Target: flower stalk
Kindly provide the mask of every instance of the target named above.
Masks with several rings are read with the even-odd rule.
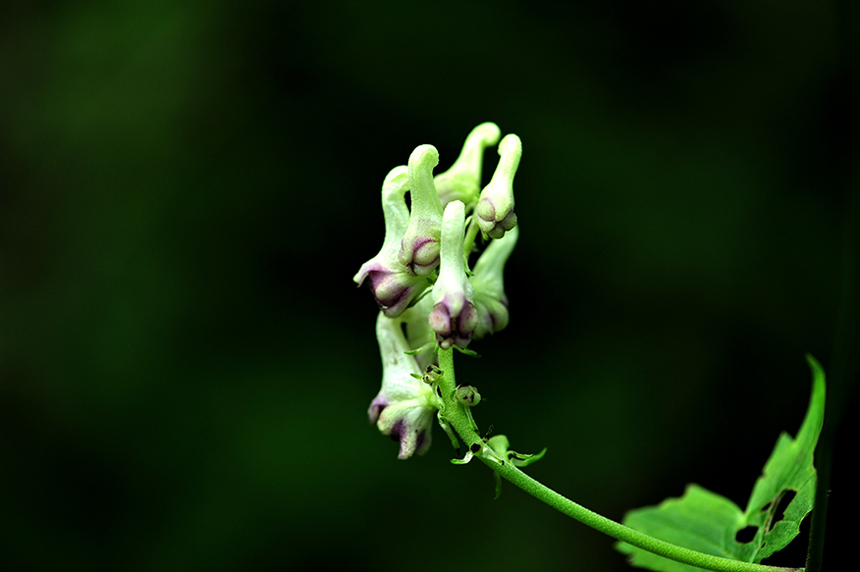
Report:
[[[482,439],[480,435],[472,426],[474,422],[469,408],[450,396],[456,393],[456,382],[452,350],[439,351],[439,367],[443,373],[439,381],[446,419],[463,442],[466,449],[501,477],[538,499],[566,515],[617,540],[622,541],[678,562],[704,569],[720,572],[802,572],[802,569],[777,567],[734,560],[697,552],[652,537],[607,518],[576,503],[530,477],[511,462],[507,462]]]

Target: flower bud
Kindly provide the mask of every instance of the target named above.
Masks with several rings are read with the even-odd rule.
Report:
[[[474,406],[479,404],[481,400],[480,394],[475,386],[467,385],[459,385],[456,389],[455,396],[458,401],[467,406]]]
[[[505,263],[515,247],[518,236],[518,227],[515,227],[502,238],[491,242],[481,255],[475,265],[471,282],[474,289],[474,302],[478,317],[478,323],[473,335],[474,339],[479,339],[504,329],[509,322],[508,301],[504,291],[504,281],[503,276]]]
[[[438,152],[432,145],[421,145],[414,150],[409,159],[408,176],[411,200],[411,208],[406,231],[402,237],[398,259],[407,269],[410,274],[417,276],[426,276],[432,273],[439,263],[442,214],[442,207],[433,181],[432,170],[438,163]]]
[[[405,202],[405,194],[409,188],[407,166],[395,167],[386,177],[382,189],[382,204],[385,223],[385,236],[381,250],[375,257],[363,264],[353,280],[360,285],[369,278],[370,287],[375,299],[386,316],[395,317],[404,311],[428,286],[426,280],[411,274],[398,258],[401,240],[406,230],[409,219],[409,212]]]
[[[503,138],[499,145],[499,151],[500,159],[493,176],[491,180],[481,193],[479,202],[474,210],[480,230],[495,239],[501,238],[506,232],[514,228],[518,222],[514,209],[513,180],[519,164],[522,152],[522,145],[520,139],[515,134],[509,134]]]
[[[443,207],[454,200],[461,200],[468,208],[476,203],[480,192],[480,184],[484,151],[487,147],[495,145],[499,141],[500,133],[499,127],[490,121],[477,126],[468,135],[458,158],[449,170],[435,177],[434,181],[441,203]]]
[[[438,382],[443,375],[442,371],[436,364],[428,365],[426,369],[422,379],[425,384],[431,385]]]
[[[368,413],[371,423],[375,423],[381,432],[400,442],[399,459],[406,459],[415,454],[423,454],[429,448],[431,441],[431,431],[436,409],[432,388],[419,379],[415,379],[412,375],[422,373],[415,358],[404,353],[410,349],[404,336],[399,321],[390,319],[380,312],[377,322],[376,332],[383,364],[382,388],[369,407]]]
[[[465,349],[478,322],[478,316],[472,301],[474,292],[465,271],[464,244],[465,205],[459,201],[453,201],[446,206],[442,227],[442,243],[440,273],[432,292],[433,308],[428,319],[431,328],[436,334],[436,339],[442,349],[449,349],[453,344]]]

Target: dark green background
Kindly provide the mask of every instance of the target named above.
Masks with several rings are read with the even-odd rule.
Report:
[[[830,368],[840,313],[845,226],[858,169],[852,14],[825,2],[568,2],[365,2],[95,1],[3,3],[0,9],[0,564],[14,570],[628,570],[611,540],[561,516],[508,485],[495,503],[489,471],[476,463],[458,468],[440,430],[427,456],[400,462],[395,445],[367,423],[366,408],[378,389],[381,370],[373,332],[376,309],[369,293],[350,282],[359,265],[378,251],[383,232],[378,190],[385,175],[422,142],[437,145],[446,170],[473,126],[487,120],[521,136],[525,150],[515,184],[521,237],[506,274],[512,319],[508,331],[473,345],[481,360],[459,359],[458,374],[485,395],[475,417],[524,451],[550,450],[529,473],[593,509],[619,520],[626,510],[678,495],[693,480],[743,505],[779,431],[798,429],[810,390],[806,351]],[[827,558],[831,564],[849,551],[843,522],[856,513],[856,415],[849,416],[836,443]],[[805,536],[783,557],[776,564],[803,564]],[[856,379],[850,377],[831,393],[845,409]]]

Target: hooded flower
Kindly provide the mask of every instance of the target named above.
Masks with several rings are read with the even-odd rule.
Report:
[[[481,255],[475,265],[471,283],[475,291],[474,302],[478,316],[478,323],[474,332],[474,339],[479,339],[502,330],[507,326],[509,320],[507,295],[505,295],[503,275],[506,262],[515,247],[518,236],[518,226],[506,233],[501,239],[492,241]]]
[[[409,215],[404,196],[409,189],[408,170],[406,166],[395,167],[386,177],[382,189],[382,204],[385,223],[385,236],[381,250],[375,257],[362,265],[354,280],[360,286],[367,277],[372,292],[385,316],[394,317],[402,313],[428,286],[426,279],[414,275],[400,262],[398,257],[402,238],[408,225]]]
[[[484,151],[487,147],[495,145],[499,141],[500,131],[497,125],[490,122],[486,122],[477,126],[469,133],[459,156],[449,170],[435,177],[434,181],[441,203],[443,207],[454,200],[460,200],[466,205],[468,211],[477,202],[480,192],[480,184]]]
[[[517,225],[517,218],[514,209],[513,180],[519,164],[522,153],[522,145],[519,137],[513,134],[509,134],[503,138],[498,147],[500,159],[493,176],[491,180],[481,193],[480,199],[475,209],[480,230],[496,240]]]
[[[376,332],[383,365],[382,388],[370,406],[368,412],[371,423],[375,423],[381,432],[400,442],[399,459],[407,459],[416,453],[421,455],[429,448],[431,441],[431,430],[437,408],[431,386],[412,376],[413,373],[420,376],[422,372],[415,357],[403,353],[410,349],[402,330],[400,320],[391,319],[380,313],[377,320]]]
[[[435,147],[428,145],[420,145],[411,153],[408,164],[408,181],[411,199],[411,208],[406,229],[402,237],[398,258],[402,265],[406,267],[409,273],[418,276],[429,276],[439,263],[442,210],[442,206],[434,184],[432,170],[438,163],[439,155]]]
[[[464,349],[472,339],[472,334],[477,324],[478,316],[472,301],[474,292],[465,271],[464,240],[465,207],[461,201],[453,201],[446,206],[442,227],[442,243],[440,272],[431,294],[434,306],[429,315],[429,323],[436,335],[437,341],[442,349],[448,349],[454,344]]]

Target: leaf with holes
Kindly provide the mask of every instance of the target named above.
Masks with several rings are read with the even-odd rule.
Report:
[[[758,562],[784,548],[798,535],[801,521],[813,509],[816,483],[816,474],[813,464],[813,454],[823,423],[825,396],[825,379],[823,369],[813,357],[807,356],[813,375],[813,389],[805,418],[796,438],[781,434],[755,485],[745,511],[728,499],[694,484],[688,486],[682,498],[668,499],[659,505],[628,511],[623,523],[642,532],[677,545],[717,556],[748,562]],[[615,545],[618,550],[631,556],[631,564],[663,572],[692,572],[700,569],[675,562],[621,542]]]

